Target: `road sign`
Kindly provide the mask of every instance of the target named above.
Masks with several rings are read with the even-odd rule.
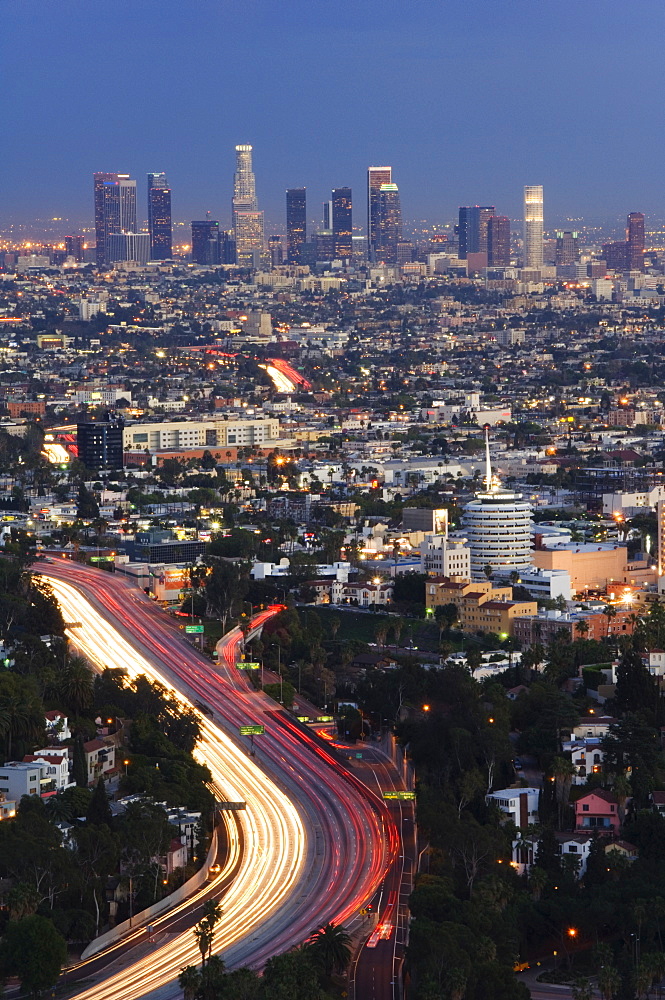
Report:
[[[238,811],[246,809],[246,802],[223,801],[218,803],[218,808],[223,810],[230,811]]]
[[[241,736],[265,735],[265,725],[246,725],[239,727],[239,732]]]
[[[260,663],[255,661],[244,661],[242,665],[244,669],[260,669]]]
[[[412,791],[385,791],[383,795],[384,800],[414,801],[416,797],[416,793]]]
[[[297,716],[297,720],[301,722],[302,723],[306,723],[310,721],[310,720],[309,716]]]
[[[334,717],[330,715],[324,715],[316,718],[316,722],[321,723],[334,721]]]
[[[185,632],[188,634],[200,634],[204,633],[204,625],[200,624],[201,625],[185,625]]]

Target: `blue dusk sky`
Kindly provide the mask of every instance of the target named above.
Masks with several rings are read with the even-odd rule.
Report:
[[[546,223],[557,224],[568,217],[611,218],[641,209],[658,221],[663,217],[665,3],[657,0],[247,0],[0,0],[0,59],[2,143],[0,162],[0,224],[61,216],[83,224],[92,222],[92,173],[96,170],[124,171],[139,179],[140,205],[144,205],[146,172],[165,170],[172,186],[174,219],[190,220],[208,211],[228,225],[236,142],[252,142],[260,206],[266,210],[269,232],[283,229],[285,188],[307,186],[309,218],[320,218],[320,203],[333,186],[353,186],[355,222],[365,224],[364,171],[371,164],[392,164],[406,219],[450,220],[460,204],[494,204],[498,211],[519,219],[523,183],[544,184]]]

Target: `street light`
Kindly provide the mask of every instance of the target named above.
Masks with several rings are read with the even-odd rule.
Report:
[[[425,704],[422,706],[422,710],[425,712],[429,712],[430,710],[430,706],[429,704]]]

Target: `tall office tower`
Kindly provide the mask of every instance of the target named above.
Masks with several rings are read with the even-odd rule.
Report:
[[[306,241],[306,188],[287,189],[286,194],[287,253],[288,262],[292,264],[300,264],[302,248]]]
[[[103,225],[104,247],[104,262],[109,263],[108,239],[112,234],[137,233],[136,182],[126,174],[117,174],[115,180],[104,181],[102,185],[103,193]]]
[[[255,180],[252,164],[252,146],[247,144],[236,145],[236,170],[234,174],[233,215],[233,226],[235,233],[237,263],[244,266],[257,267],[265,249],[264,228],[264,213],[258,210]]]
[[[488,267],[505,267],[510,265],[510,221],[509,217],[492,215],[489,219],[487,225],[487,243]]]
[[[316,261],[330,261],[334,259],[335,255],[335,239],[333,231],[329,229],[318,230],[314,237],[315,251],[315,257]]]
[[[628,248],[628,241],[618,241],[602,244],[602,250],[603,258],[609,271],[625,271],[628,266],[627,258]]]
[[[123,450],[123,435],[124,423],[121,418],[113,419],[107,416],[104,420],[77,423],[77,437],[78,459],[89,469],[96,469],[100,467],[115,468],[122,468],[124,455]]]
[[[333,227],[332,218],[332,200],[323,201],[323,229],[332,232]]]
[[[565,266],[579,261],[580,254],[579,245],[579,233],[576,231],[556,231],[556,238],[555,261],[557,266]]]
[[[470,253],[487,253],[488,225],[489,220],[494,214],[494,206],[467,206],[459,208],[459,220],[458,227],[459,249],[458,257],[465,260]]]
[[[380,167],[369,167],[367,177],[367,230],[368,260],[375,261],[376,240],[378,221],[377,217],[379,194],[382,185],[392,183],[392,169],[389,165]]]
[[[332,190],[332,227],[334,235],[334,250],[336,258],[347,259],[352,258],[352,191],[350,187],[343,187]]]
[[[544,259],[543,236],[544,219],[543,202],[543,185],[524,185],[524,243],[523,264],[525,268],[542,268]]]
[[[82,262],[84,259],[84,237],[80,235],[65,236],[65,251],[67,256],[73,257],[76,262]]]
[[[203,265],[218,265],[220,261],[220,233],[218,220],[208,220],[191,221],[192,241],[192,262]]]
[[[401,241],[402,231],[401,211],[399,191],[396,184],[386,183],[381,185],[376,199],[374,203],[376,210],[374,221],[374,247],[375,259],[390,266],[397,266],[398,245]]]
[[[531,563],[531,506],[518,494],[502,489],[492,476],[489,453],[489,444],[486,432],[486,472],[483,490],[475,494],[475,498],[464,506],[462,522],[471,552],[471,579],[476,580],[486,580],[485,566],[490,566],[493,570],[509,568],[518,570],[528,568]]]
[[[148,233],[122,232],[124,233],[111,233],[107,238],[107,264],[122,261],[133,261],[145,265],[151,257],[151,250],[150,237]]]
[[[644,214],[637,212],[630,212],[627,217],[627,265],[629,270],[644,271],[644,266],[645,230],[644,221]]]
[[[105,251],[106,233],[104,227],[104,183],[118,180],[118,173],[100,172],[93,173],[94,191],[94,204],[95,224],[96,246],[96,262],[99,267],[105,263]]]
[[[172,233],[171,192],[165,173],[148,173],[148,225],[150,237],[151,255],[151,260],[169,260],[172,256]]]
[[[283,262],[283,250],[282,237],[278,235],[272,235],[268,241],[268,247],[270,258],[271,267],[279,267]]]
[[[234,230],[230,230],[220,231],[219,240],[219,248],[220,263],[227,265],[231,265],[236,264],[236,252],[235,235]]]

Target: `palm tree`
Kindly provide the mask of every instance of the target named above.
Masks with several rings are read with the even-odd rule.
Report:
[[[556,797],[558,809],[558,826],[560,830],[562,826],[564,809],[568,802],[574,769],[572,763],[569,759],[561,757],[555,757],[552,763],[552,771],[555,781]]]
[[[91,706],[93,698],[93,675],[86,659],[82,656],[73,656],[69,660],[65,669],[61,674],[60,683],[61,693],[73,710],[75,715],[79,715],[83,711]]]
[[[199,971],[195,966],[189,965],[181,970],[178,978],[179,984],[183,991],[184,1000],[193,1000],[200,989],[201,983],[201,975]]]
[[[206,956],[212,948],[212,930],[205,919],[195,926],[193,933],[194,933],[201,955],[202,961],[202,968],[205,964]]]
[[[609,636],[611,620],[616,616],[617,612],[615,607],[611,604],[607,604],[603,609],[603,613],[606,617],[607,621],[606,632],[606,637]]]
[[[620,773],[615,776],[612,786],[612,790],[617,798],[618,806],[618,811],[620,822],[623,825],[625,814],[625,806],[627,798],[631,795],[632,791],[630,782],[624,773]]]
[[[616,968],[608,964],[602,966],[598,973],[598,984],[603,1000],[613,1000],[619,990],[621,983],[621,978]]]
[[[545,870],[533,864],[529,871],[528,881],[534,900],[538,901],[541,898],[542,892],[546,885],[548,880],[548,876]]]
[[[311,951],[325,972],[326,976],[330,977],[333,971],[343,972],[349,963],[351,956],[351,939],[342,926],[330,922],[313,933],[311,943]]]
[[[588,622],[584,619],[580,619],[575,625],[575,630],[580,638],[585,638],[589,630],[589,626]]]

